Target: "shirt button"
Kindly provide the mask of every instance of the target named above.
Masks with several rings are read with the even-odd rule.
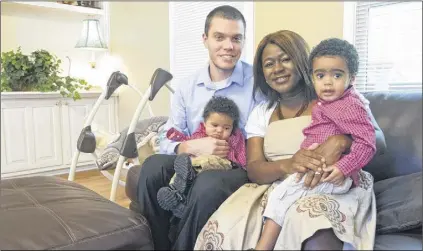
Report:
[[[320,106],[321,104],[321,102],[316,103]]]

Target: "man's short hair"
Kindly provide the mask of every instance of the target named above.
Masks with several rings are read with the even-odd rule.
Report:
[[[246,23],[245,19],[243,15],[239,10],[234,7],[228,5],[224,5],[215,8],[208,14],[205,23],[205,27],[204,32],[206,36],[208,35],[208,31],[209,31],[212,20],[215,17],[219,17],[230,20],[234,20],[236,21],[241,20],[244,26],[244,33],[246,28]]]

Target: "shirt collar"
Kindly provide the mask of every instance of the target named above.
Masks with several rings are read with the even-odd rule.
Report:
[[[229,80],[229,84],[228,86],[234,83],[239,84],[237,85],[243,86],[244,85],[243,66],[241,60],[238,60],[238,61],[235,66],[234,70],[231,75]],[[199,85],[203,84],[206,86],[210,86],[212,82],[209,72],[209,65],[210,67],[209,63],[206,68],[205,66],[201,71],[198,80],[196,84]]]

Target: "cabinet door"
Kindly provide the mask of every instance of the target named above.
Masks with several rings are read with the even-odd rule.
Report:
[[[31,99],[23,99],[19,100],[9,100],[2,102],[1,113],[1,160],[2,166],[1,170],[2,174],[9,174],[17,172],[32,173],[49,167],[53,167],[62,165],[62,143],[60,107],[58,105],[56,100],[52,99],[45,99],[41,100]]]
[[[96,131],[100,130],[109,134],[112,134],[117,133],[116,123],[115,104],[115,97],[112,97],[108,100],[106,100],[102,102],[94,119],[93,123],[92,128]]]
[[[76,144],[84,123],[92,108],[97,99],[95,98],[83,98],[77,101],[69,100],[62,102],[62,120],[64,132],[64,143],[64,148],[65,164],[70,165],[72,157],[76,149]],[[112,133],[116,131],[115,111],[114,102],[113,97],[108,100],[103,100],[95,116],[91,127],[94,133],[98,130],[101,130],[108,133]],[[84,165],[93,163],[93,158],[91,154],[81,153],[78,161],[78,165]]]

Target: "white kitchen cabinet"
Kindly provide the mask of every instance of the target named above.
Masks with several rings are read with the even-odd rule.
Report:
[[[96,100],[88,99],[73,101],[67,101],[62,104],[62,115],[63,123],[66,127],[67,135],[63,135],[66,137],[64,144],[66,145],[66,150],[64,153],[65,163],[70,165],[73,153],[76,149],[76,144],[83,126],[84,124],[80,122],[85,120],[92,108]],[[104,100],[100,106],[97,112],[92,125],[92,131],[98,131],[109,132],[113,133],[117,132],[117,126],[116,111],[117,104],[116,98],[113,97],[108,100]],[[81,153],[79,159],[80,164],[81,163],[93,160],[91,154]]]
[[[82,128],[85,118],[89,113],[93,105],[99,96],[101,92],[81,92],[82,99],[76,101],[62,97],[56,93],[42,93],[34,92],[26,93],[19,92],[1,93],[1,176],[4,178],[59,171],[66,172],[70,165],[72,156],[76,148],[76,143]],[[118,132],[117,106],[118,102],[118,95],[113,95],[110,99],[103,101],[95,117],[92,127],[94,133],[99,130],[108,133],[113,134]],[[93,159],[90,154],[81,154],[78,163],[78,167],[94,165]]]

